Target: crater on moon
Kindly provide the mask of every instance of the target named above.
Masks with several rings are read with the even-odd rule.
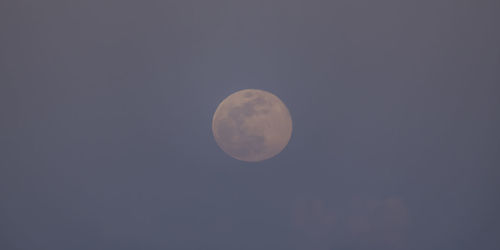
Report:
[[[236,92],[222,101],[217,108],[212,121],[212,128],[215,140],[224,152],[237,159],[245,161],[261,161],[272,157],[281,152],[287,144],[291,136],[292,128],[292,121],[288,110],[281,100],[273,94],[262,90],[252,89],[247,89]]]

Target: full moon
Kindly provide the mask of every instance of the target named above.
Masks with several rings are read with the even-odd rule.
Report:
[[[254,89],[246,89],[234,93],[223,100],[218,106],[213,117],[212,124],[212,129],[215,140],[222,150],[229,155],[239,160],[251,162],[256,162],[271,158],[281,152],[289,142],[292,131],[292,122],[290,114],[287,108],[281,100],[276,96],[266,91]]]

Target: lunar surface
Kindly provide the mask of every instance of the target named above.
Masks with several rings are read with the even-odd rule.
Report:
[[[245,89],[232,94],[222,101],[217,108],[213,117],[212,128],[215,140],[222,150],[229,155],[239,160],[252,162],[261,161],[273,157],[282,151],[288,143],[290,139],[292,131],[292,121],[288,109],[280,99],[271,93],[262,90],[252,89]]]

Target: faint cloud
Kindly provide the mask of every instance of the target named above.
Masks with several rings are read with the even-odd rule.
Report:
[[[328,201],[324,199],[299,197],[295,202],[292,209],[292,221],[293,227],[305,237],[306,241],[315,242],[316,247],[318,245],[317,241],[322,241],[324,247],[318,249],[328,249],[332,247],[349,247],[359,249],[405,249],[406,245],[408,229],[410,222],[408,209],[402,200],[394,197],[379,199],[373,199],[357,197],[345,202],[333,201]]]
[[[330,237],[333,233],[336,222],[336,218],[332,209],[328,207],[325,201],[320,199],[308,198],[302,197],[297,199],[293,207],[291,215],[293,228],[294,227],[302,237],[297,239],[297,249],[308,249],[313,250],[318,249],[328,249],[330,242]]]
[[[408,209],[401,200],[396,198],[378,199],[365,199],[358,198],[351,200],[349,208],[350,212],[347,218],[346,225],[348,231],[353,238],[359,240],[360,244],[382,246],[400,249],[406,240],[407,231],[409,224],[409,220]]]
[[[333,211],[325,205],[325,201],[318,199],[313,199],[299,198],[296,202],[293,208],[292,215],[293,224],[295,228],[302,230],[307,233],[317,235],[321,235],[326,233],[335,223],[335,217]]]

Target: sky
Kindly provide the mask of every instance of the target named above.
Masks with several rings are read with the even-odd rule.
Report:
[[[0,5],[0,250],[87,250],[188,249],[385,250],[457,250],[464,249],[497,250],[500,242],[500,0],[339,0],[335,1],[313,0],[177,0],[101,0],[69,1],[1,0]],[[212,116],[218,104],[228,95],[245,88],[263,89],[276,95],[287,105],[293,120],[293,135],[287,147],[274,158],[256,163],[238,161],[225,154],[215,143],[211,129]]]

